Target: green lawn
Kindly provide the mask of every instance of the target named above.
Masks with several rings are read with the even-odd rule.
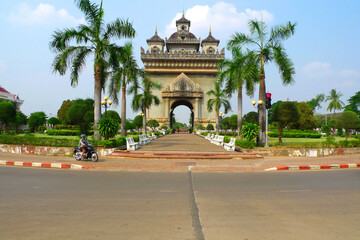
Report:
[[[324,137],[320,138],[283,138],[282,137],[283,145],[301,145],[307,143],[322,143],[327,139]],[[278,142],[278,138],[273,137],[269,137],[268,142],[269,140],[269,146],[274,146]],[[335,141],[337,142],[346,140],[345,137],[341,137],[335,136]],[[350,138],[347,140],[357,140],[354,138]]]

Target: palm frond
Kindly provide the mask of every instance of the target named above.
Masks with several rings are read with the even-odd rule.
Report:
[[[99,10],[99,5],[90,2],[90,0],[75,0],[75,2],[77,6],[85,15],[85,19],[88,23],[92,25],[95,21],[96,22],[100,9]]]
[[[279,41],[285,40],[289,38],[290,36],[294,35],[295,31],[296,23],[292,24],[290,21],[286,24],[282,25],[278,25],[272,28],[271,31],[270,37],[268,41],[268,42],[273,44]]]
[[[274,59],[280,73],[283,85],[285,85],[292,84],[294,81],[293,77],[295,74],[295,69],[293,64],[291,60],[287,55],[284,50],[283,46],[279,43],[273,47],[273,49]]]
[[[76,49],[76,54],[72,62],[71,73],[70,77],[71,83],[72,86],[76,86],[78,82],[78,77],[83,68],[86,64],[86,58],[91,51],[86,47],[80,47]]]
[[[114,37],[121,38],[134,38],[136,33],[135,29],[133,28],[133,24],[128,21],[129,20],[116,19],[116,20],[108,24],[107,23],[106,29],[104,33],[104,39],[105,39],[109,40]]]

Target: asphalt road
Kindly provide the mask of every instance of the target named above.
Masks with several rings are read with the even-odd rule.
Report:
[[[150,239],[241,239],[303,239],[360,239],[360,170],[301,171],[297,172],[229,173],[170,173],[91,171],[78,171],[51,169],[37,169],[10,167],[0,167],[0,239]]]

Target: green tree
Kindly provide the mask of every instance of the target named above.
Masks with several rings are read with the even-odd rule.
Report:
[[[99,129],[99,133],[102,134],[100,135],[106,139],[104,140],[108,140],[111,138],[115,137],[118,132],[120,128],[119,124],[113,119],[111,118],[102,118],[99,122],[98,127]]]
[[[59,120],[66,124],[68,124],[66,120],[66,116],[67,112],[74,102],[76,100],[71,100],[67,99],[69,100],[64,100],[60,108],[57,113],[57,116]]]
[[[0,122],[2,123],[4,127],[4,131],[6,132],[9,126],[10,122],[12,122],[15,120],[16,114],[16,108],[13,102],[3,101],[1,102],[0,103]]]
[[[316,120],[314,116],[313,111],[306,102],[295,102],[296,105],[298,110],[299,114],[300,117],[298,121],[291,123],[288,124],[289,128],[294,129],[308,130],[312,129],[316,127]]]
[[[139,115],[138,115],[134,118],[133,123],[135,127],[138,131],[139,133],[139,129],[143,127],[143,116]]]
[[[228,43],[229,46],[237,46],[242,47],[246,45],[255,45],[255,53],[257,56],[258,65],[260,66],[259,71],[259,100],[265,101],[266,88],[265,83],[265,64],[269,62],[274,61],[278,67],[283,84],[286,85],[293,83],[294,81],[293,77],[295,73],[295,69],[292,62],[286,53],[282,42],[294,34],[296,23],[293,24],[289,22],[283,25],[278,25],[270,29],[269,33],[266,25],[263,21],[251,20],[248,23],[250,35],[247,35],[243,33],[236,33],[233,35]],[[264,103],[259,109],[259,141],[261,144],[265,144],[265,113],[266,111]]]
[[[136,128],[134,124],[132,124],[134,123],[129,120],[126,120],[126,127],[125,125],[126,129],[126,130],[130,130],[131,131]]]
[[[16,114],[15,118],[14,119],[10,124],[10,125],[15,126],[16,130],[17,131],[18,131],[18,127],[24,125],[28,124],[27,123],[27,116],[21,112],[17,111]]]
[[[232,60],[225,59],[220,65],[220,71],[218,75],[219,78],[226,81],[225,89],[230,98],[234,92],[237,92],[237,109],[238,121],[237,125],[238,127],[238,138],[242,137],[241,131],[242,127],[242,106],[243,86],[245,86],[247,96],[253,96],[254,92],[254,85],[258,82],[259,78],[258,65],[256,55],[252,52],[249,51],[244,54],[239,47],[231,47],[232,53]]]
[[[229,120],[230,129],[233,131],[234,134],[237,128],[237,123],[238,123],[237,119],[237,115],[235,114],[231,116]]]
[[[243,116],[243,121],[246,123],[250,123],[257,124],[258,118],[258,113],[253,111],[252,111],[248,113]]]
[[[278,123],[279,133],[279,143],[282,143],[282,136],[283,128],[287,126],[290,122],[291,123],[298,121],[300,117],[296,104],[293,102],[282,102],[275,108],[273,114],[271,115],[272,121],[273,121]]]
[[[55,117],[51,117],[47,122],[49,124],[53,125],[57,125],[62,123],[59,119]]]
[[[139,84],[137,79],[144,74],[144,71],[138,67],[136,60],[133,55],[133,47],[131,43],[126,43],[123,52],[117,56],[117,61],[112,61],[112,66],[114,70],[111,75],[109,87],[109,91],[110,95],[113,99],[115,104],[117,105],[119,101],[118,92],[120,92],[120,87],[122,92],[121,111],[121,118],[126,119],[126,90],[129,85],[135,86],[135,90]],[[126,126],[125,122],[122,122],[121,136],[126,136]]]
[[[108,110],[107,113],[107,118],[111,118],[112,119],[116,122],[120,124],[121,123],[121,119],[117,111],[112,110]],[[102,118],[105,118],[105,113],[103,113],[102,116]]]
[[[208,124],[206,127],[207,132],[208,131],[210,131],[214,130],[214,126],[212,124]]]
[[[144,113],[143,120],[143,134],[146,134],[146,126],[147,122],[146,117],[146,110],[150,108],[154,103],[156,106],[160,104],[160,99],[156,96],[152,94],[152,90],[155,89],[161,90],[161,85],[155,82],[151,81],[145,76],[142,80],[142,86],[134,86],[130,89],[129,93],[134,93],[135,95],[133,99],[132,106],[133,110],[136,111],[140,110]],[[139,88],[143,92],[136,94]]]
[[[345,110],[351,111],[355,112],[359,117],[360,115],[360,91],[359,91],[353,96],[351,96],[349,100],[348,99],[349,105],[346,105]]]
[[[107,77],[107,71],[109,64],[106,59],[116,60],[117,56],[122,54],[124,48],[112,43],[113,39],[132,38],[135,36],[135,31],[131,23],[126,20],[117,19],[105,25],[104,16],[103,3],[99,5],[88,0],[75,0],[76,5],[85,15],[86,24],[81,24],[77,29],[73,28],[67,28],[63,30],[58,30],[53,33],[50,45],[51,50],[56,54],[52,66],[54,72],[65,76],[67,68],[71,69],[70,79],[71,85],[75,87],[78,82],[78,75],[85,66],[87,57],[92,55],[94,60],[94,77],[95,81],[94,88],[94,125],[95,128],[94,139],[100,139],[97,124],[101,117],[101,90],[104,89]]]
[[[74,101],[74,102],[67,112],[67,122],[70,124],[74,125],[78,125],[81,133],[87,134],[90,128],[94,118],[93,117],[94,112],[93,111],[93,107],[94,101],[91,99],[82,100],[84,99],[78,99]]]
[[[222,119],[222,124],[221,128],[225,130],[231,129],[230,128],[230,117],[226,117]]]
[[[344,128],[346,131],[346,140],[348,139],[349,131],[349,130],[354,129],[359,129],[360,127],[360,119],[355,112],[350,111],[346,111],[342,113],[341,113],[337,123],[337,128]]]
[[[153,119],[152,119],[148,121],[147,124],[148,126],[152,128],[153,131],[155,131],[155,128],[159,126],[159,124],[157,120]]]
[[[210,113],[211,112],[215,109],[216,125],[216,133],[218,136],[219,132],[219,111],[222,105],[224,108],[224,113],[226,114],[231,108],[229,101],[227,99],[226,93],[224,89],[222,89],[222,82],[218,80],[219,81],[214,82],[214,89],[207,92],[207,95],[211,97],[210,98],[207,102],[207,109]]]
[[[31,132],[37,132],[39,127],[44,125],[46,122],[47,115],[43,112],[34,112],[33,114],[32,112],[28,120],[28,122],[29,128]]]
[[[329,105],[328,106],[327,110],[331,112],[332,110],[333,109],[334,109],[334,113],[335,115],[335,110],[340,110],[344,107],[344,103],[340,100],[340,98],[342,95],[342,94],[337,92],[335,91],[337,90],[333,89],[329,92],[331,93],[327,96],[326,97],[325,101],[330,101]]]
[[[310,108],[311,108],[314,112],[316,108],[320,109],[321,107],[321,103],[324,102],[325,98],[325,95],[323,94],[319,94],[317,95],[316,96],[316,97],[311,99],[310,101],[306,102]]]

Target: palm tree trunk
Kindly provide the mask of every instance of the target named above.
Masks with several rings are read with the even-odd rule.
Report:
[[[121,136],[126,136],[126,86],[123,81],[122,90],[122,95],[121,112]]]
[[[219,112],[217,109],[216,114],[216,135],[219,135]]]
[[[238,115],[237,120],[238,134],[238,138],[241,139],[242,139],[242,135],[241,131],[242,127],[242,88],[241,86],[238,90],[238,112],[237,110]]]
[[[261,56],[261,66],[262,72],[260,72],[259,92],[259,100],[263,100],[263,104],[259,105],[261,104],[258,105],[259,111],[258,121],[259,125],[259,144],[261,145],[265,145],[265,137],[266,139],[265,132],[265,116],[266,112],[265,103],[265,95],[266,91],[265,82],[264,60],[263,56]]]
[[[143,111],[144,115],[143,116],[143,134],[147,135],[146,134],[146,121],[147,123],[146,118],[147,120],[146,115],[146,106],[144,103]]]
[[[101,74],[101,67],[99,63],[96,67],[95,74],[95,78],[94,97],[94,139],[96,140],[100,140],[100,135],[98,131],[98,122],[101,118]]]

